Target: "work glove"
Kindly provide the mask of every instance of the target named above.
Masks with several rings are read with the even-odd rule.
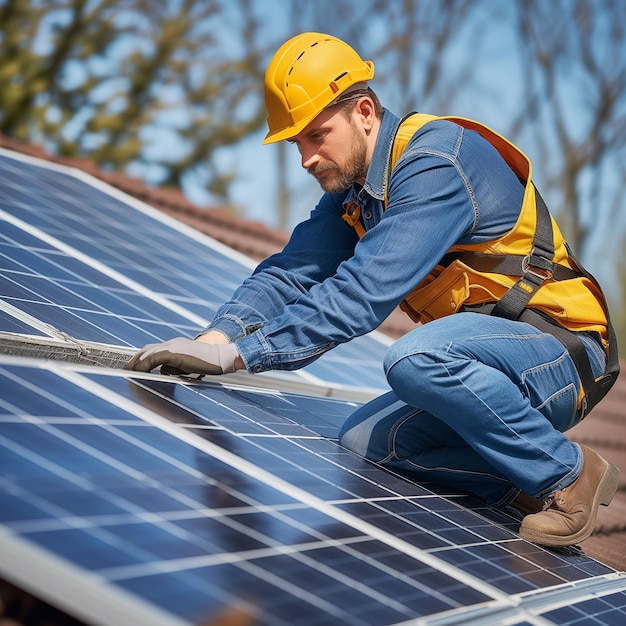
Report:
[[[171,375],[207,374],[212,375],[231,373],[235,371],[234,363],[238,353],[234,344],[215,345],[180,337],[158,344],[148,344],[141,350],[125,365],[125,369],[143,372],[149,372],[161,365],[161,373]]]

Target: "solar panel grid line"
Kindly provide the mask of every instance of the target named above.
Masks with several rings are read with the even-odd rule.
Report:
[[[43,421],[37,418],[24,417],[24,421],[32,423],[51,434],[75,447],[79,447],[94,458],[99,459],[123,474],[141,479],[150,479],[142,473],[114,458],[103,453],[98,449],[59,430],[55,425],[66,423],[73,423],[73,421],[65,419]],[[139,449],[147,451],[152,455],[165,461],[182,472],[188,473],[197,477],[204,477],[202,473],[180,462],[175,458],[118,429],[112,423],[86,415],[82,417],[86,423],[95,424],[105,429],[115,431],[116,437],[130,442]],[[21,447],[20,452],[25,458],[29,458],[37,464],[47,466],[50,472],[64,475],[66,480],[88,489],[95,487],[82,479],[78,474],[67,472],[60,466],[53,464],[44,457],[38,456],[27,448]],[[21,384],[39,393],[44,397],[50,397],[63,407],[63,400],[37,388],[35,384],[29,385],[28,381],[20,380]],[[184,496],[176,492],[175,496],[182,501],[186,500]],[[140,508],[135,509],[131,508],[129,512],[144,513]],[[11,372],[4,371],[3,373],[7,378],[11,378]],[[20,447],[15,442],[11,442],[13,447]],[[193,507],[194,503],[191,501],[186,503]],[[0,433],[0,440],[6,439]],[[7,404],[0,399],[0,404]],[[71,405],[67,405],[68,409],[72,409]],[[120,425],[126,423],[122,420]]]
[[[42,549],[13,535],[5,535],[0,524],[0,553],[3,557],[0,569],[10,573],[11,579],[24,588],[37,594],[45,600],[92,626],[119,626],[126,624],[136,626],[189,626],[189,622],[180,620],[174,615],[167,613],[120,588],[108,585],[106,580],[98,575],[73,566],[65,561]]]
[[[244,371],[240,371],[228,375],[220,376],[220,382],[226,387],[245,389],[248,391],[264,393],[270,392],[275,393],[286,392],[304,394],[355,403],[355,409],[357,404],[368,401],[379,395],[380,390],[356,386],[350,386],[332,383],[306,372],[299,372],[303,376],[291,376],[292,372],[271,371],[260,374],[250,374]]]
[[[457,625],[470,626],[500,626],[507,623],[514,624],[522,620],[537,626],[552,626],[555,622],[543,616],[548,613],[560,608],[584,603],[588,600],[626,593],[626,573],[613,573],[558,585],[551,588],[536,590],[531,592],[511,595],[511,607],[492,606],[470,607],[463,609],[454,609],[438,615],[425,617],[409,621],[406,625],[423,626],[453,626]],[[589,623],[589,616],[581,616],[581,623]],[[624,616],[626,619],[626,606],[624,606]],[[393,626],[404,626],[399,623]]]
[[[77,259],[83,263],[131,289],[155,301],[201,327],[208,324],[207,320],[198,316],[168,299],[146,288],[142,285],[118,272],[114,269],[71,247],[59,240],[0,209],[0,218],[18,227],[48,244]]]
[[[229,556],[229,558],[230,558],[230,557]]]
[[[249,558],[257,558],[262,557],[264,552],[273,553],[277,550],[286,553],[302,550],[310,549],[310,545],[302,545],[282,546],[278,543],[270,550],[261,550],[245,553],[231,553],[198,557],[191,559],[171,560],[163,563],[162,569],[175,571],[181,563],[196,566],[209,565],[219,562],[232,562]],[[53,520],[22,522],[19,526],[20,532],[37,532],[53,530],[62,527],[65,522],[78,525],[82,528],[98,528],[124,521],[124,516],[103,516],[93,519],[67,517],[63,518],[59,517],[59,511],[50,510],[55,516]],[[48,469],[52,472],[64,474],[66,479],[83,488],[90,489],[96,486],[87,483],[74,474],[64,472],[62,468],[55,467],[48,463],[45,458],[36,456],[26,448],[18,446],[14,442],[12,446],[24,456],[41,465],[48,465]],[[100,574],[111,580],[119,579],[150,572],[144,564],[130,567],[107,569],[100,570]],[[172,514],[167,516],[152,514],[147,514],[140,509],[126,506],[130,513],[138,513],[143,521],[158,522],[172,521],[184,516]],[[228,521],[228,511],[218,512],[203,508],[201,512],[202,516],[224,517],[225,522],[235,526],[232,521]],[[250,511],[258,512],[263,510],[277,517],[281,516],[280,511],[267,507],[250,506]],[[319,534],[319,539],[330,545],[341,544]],[[47,424],[53,423],[58,424],[71,423],[67,420],[47,420]],[[0,484],[7,489],[11,487],[1,477]],[[167,526],[168,530],[180,533],[176,526]],[[254,534],[240,524],[236,524],[239,529]],[[282,516],[295,526],[299,526],[292,519]],[[26,494],[33,501],[37,500],[37,496]],[[42,508],[51,508],[43,500]],[[182,469],[189,472],[190,468],[179,466]],[[170,456],[168,462],[177,463]],[[153,453],[158,454],[158,450],[150,449]],[[8,443],[0,434],[0,440]],[[301,525],[302,530],[311,530]],[[124,421],[120,421],[118,425],[123,425]],[[124,436],[118,430],[117,435]],[[190,506],[194,506],[194,502],[189,502]],[[123,471],[127,469],[117,467]],[[39,426],[46,427],[45,423]]]
[[[49,336],[66,341],[68,340],[68,335],[57,329],[52,325],[42,321],[35,317],[23,311],[17,307],[1,299],[0,300],[0,310],[4,311],[19,320]]]
[[[69,176],[85,183],[128,205],[170,228],[205,245],[209,245],[220,253],[253,270],[256,264],[252,259],[205,234],[162,212],[134,197],[82,170],[75,168],[0,148],[0,154],[14,160],[20,161]]]
[[[30,164],[40,168],[68,176],[81,181],[90,186],[118,200],[170,228],[204,245],[209,245],[217,251],[252,270],[257,265],[252,259],[216,240],[153,207],[82,170],[5,149],[0,147],[0,156],[4,156],[12,160]]]
[[[406,611],[406,607],[389,596],[379,592],[353,578],[340,573],[318,561],[307,558],[306,552],[318,548],[318,544],[284,545],[277,543],[272,548],[256,550],[240,553],[226,553],[168,561],[155,566],[164,572],[175,572],[181,569],[198,568],[204,566],[214,566],[218,564],[234,563],[260,579],[271,581],[275,586],[296,597],[300,598],[315,607],[339,618],[349,617],[349,609],[338,612],[337,606],[310,592],[302,587],[292,583],[279,575],[255,565],[253,561],[261,559],[265,556],[288,555],[335,581],[353,589],[401,613]],[[118,570],[101,570],[100,574],[113,582],[136,576],[154,574],[153,570],[139,565]],[[346,541],[326,539],[324,545],[345,548]],[[419,587],[414,580],[409,580],[414,586]],[[449,602],[450,598],[444,598]]]
[[[130,412],[170,434],[209,454],[213,457],[259,480],[314,509],[321,511],[333,518],[402,552],[448,575],[452,578],[488,596],[505,604],[509,604],[509,597],[492,586],[465,573],[435,556],[417,548],[411,544],[376,527],[341,509],[328,503],[298,487],[278,477],[264,469],[209,441],[200,438],[172,424],[160,416],[130,402],[124,398],[104,388],[76,372],[64,371],[63,376],[85,389],[125,410]]]
[[[464,609],[454,610],[447,614],[431,618],[420,618],[402,623],[397,623],[392,626],[554,626],[554,622],[529,612],[522,607],[483,606],[477,609],[471,607]]]
[[[532,593],[519,594],[517,598],[527,610],[542,614],[552,611],[557,608],[580,604],[590,599],[599,598],[626,593],[626,572],[617,572],[595,577],[567,583]],[[624,610],[626,618],[626,604]]]
[[[58,475],[68,482],[85,489],[92,486],[80,478],[80,476],[61,467],[51,462],[43,456],[31,451],[28,447],[19,445],[0,434],[0,442],[8,447],[10,445],[14,450],[18,451],[23,458],[28,461],[44,468],[52,475]]]
[[[11,333],[12,336],[22,336],[26,337],[33,336],[38,334],[37,330],[27,323],[20,320],[0,308],[0,327],[3,333]]]
[[[357,384],[351,385],[330,382],[305,370],[301,370],[297,372],[279,371],[271,371],[260,374],[251,374],[241,371],[222,377],[228,386],[230,380],[232,384],[253,389],[281,391],[318,395],[328,398],[334,398],[361,403],[372,399],[381,393],[381,389],[362,386]]]
[[[100,375],[99,378],[115,377],[121,380],[127,380],[128,374],[116,373],[108,372],[108,373]],[[304,546],[295,545],[290,548],[286,549],[285,552],[289,552],[292,549],[296,551],[296,555],[299,550],[304,549]],[[184,383],[176,382],[171,382],[167,385],[172,386],[180,387]],[[187,386],[200,389],[204,387],[204,385],[199,386],[197,385],[185,383],[184,385]],[[81,376],[83,375],[81,372],[85,369],[83,368],[70,368],[74,370]],[[248,564],[245,560],[240,563],[248,569],[253,566]],[[430,593],[430,595],[436,595],[436,589],[426,588]],[[108,387],[104,387],[105,391],[106,396],[110,391]],[[494,611],[496,610],[499,603],[496,601]],[[120,570],[120,575],[124,578],[123,570]],[[350,544],[355,547],[358,545],[358,542]],[[472,607],[465,607],[469,610],[471,608],[476,608],[475,605]],[[64,372],[68,368],[64,367],[62,369]],[[86,377],[89,374],[85,371],[84,374]],[[396,573],[395,579],[399,581]],[[168,566],[167,564],[166,567],[171,567],[171,562]],[[447,604],[450,605],[449,597]],[[346,548],[344,545],[343,549],[345,552]],[[256,395],[261,395],[260,392]],[[177,429],[181,426],[176,426]],[[441,504],[444,504],[442,500]],[[253,571],[259,571],[258,569]],[[283,581],[283,578],[279,579]],[[154,378],[159,378],[157,377],[151,377]],[[257,566],[255,565],[253,569]],[[435,594],[432,592],[435,591]],[[48,365],[44,367],[48,367]],[[485,608],[483,605],[483,609]],[[436,516],[436,510],[435,513]],[[468,547],[470,546],[465,546]],[[226,557],[229,558],[231,557]]]
[[[133,343],[132,336],[140,336],[146,342],[160,340],[159,334],[149,334],[152,326],[161,325],[159,330],[161,337],[165,334],[163,327],[170,334],[192,334],[197,331],[197,326],[180,317],[169,309],[152,300],[144,301],[144,305],[153,303],[163,318],[163,322],[147,312],[143,313],[136,309],[132,311],[116,310],[115,306],[109,311],[92,301],[83,300],[83,304],[55,302],[48,298],[28,296],[34,292],[24,289],[21,294],[11,293],[10,288],[12,282],[10,275],[19,280],[19,276],[5,269],[2,285],[4,297],[25,312],[57,329],[61,328],[76,341],[88,340],[110,346],[120,343],[129,348]],[[112,293],[109,288],[98,288],[96,284],[76,283],[72,286],[74,292],[59,286],[60,281],[48,278],[45,286],[46,290],[64,289],[68,293],[73,295],[90,290],[98,293],[98,299]],[[27,285],[36,279],[33,273],[24,275],[24,281]],[[102,274],[97,275],[98,284],[102,283]],[[126,291],[127,297],[133,297],[134,292]],[[136,298],[143,297],[135,293]],[[122,323],[126,327],[119,328]]]
[[[382,596],[381,595],[379,599],[382,601],[385,598]],[[389,604],[390,602],[387,598],[385,602],[387,604]],[[280,551],[284,550],[284,548],[276,548]],[[375,595],[377,594],[372,594],[371,590],[369,594],[370,596]],[[171,568],[171,564],[167,566]],[[358,585],[356,585],[354,586],[358,587]],[[431,592],[432,594],[432,590],[430,590]],[[230,557],[228,558],[233,558],[231,557]],[[330,569],[329,571],[331,571]],[[391,604],[393,604],[392,602]]]

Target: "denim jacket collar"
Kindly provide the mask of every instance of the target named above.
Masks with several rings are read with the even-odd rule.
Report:
[[[363,188],[369,195],[379,200],[384,200],[388,176],[388,169],[390,160],[390,156],[394,138],[401,120],[385,108],[384,113],[379,130],[371,161]]]

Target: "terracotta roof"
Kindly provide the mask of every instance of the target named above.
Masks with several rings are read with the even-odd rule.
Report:
[[[288,233],[270,228],[260,223],[247,221],[224,209],[199,207],[189,202],[179,190],[148,187],[142,182],[119,173],[105,172],[89,161],[52,156],[36,146],[21,143],[0,135],[0,147],[79,169],[158,209],[257,261],[261,260],[282,248],[288,239]],[[610,507],[600,507],[597,524],[593,536],[581,544],[581,548],[589,555],[618,570],[626,570],[626,410],[626,371],[623,371],[614,387],[605,398],[583,422],[568,432],[568,436],[573,440],[591,447],[608,460],[622,469],[622,478],[618,492]],[[379,330],[392,338],[397,338],[416,326],[406,315],[397,310],[383,323]]]
[[[585,420],[567,433],[570,439],[589,446],[623,471],[619,489],[610,507],[600,507],[595,532],[589,539],[581,544],[585,552],[603,562],[617,569],[626,570],[626,410],[626,366],[622,365],[622,371],[614,387],[605,398],[589,415]]]

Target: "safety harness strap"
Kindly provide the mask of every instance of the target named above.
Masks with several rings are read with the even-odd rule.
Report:
[[[531,298],[547,279],[567,279],[582,276],[593,282],[604,300],[604,295],[597,280],[583,268],[567,246],[568,255],[578,271],[571,270],[553,262],[554,251],[552,223],[547,207],[539,192],[535,188],[536,202],[536,225],[532,252],[523,260],[521,277],[505,294],[498,302],[479,307],[481,312],[513,320],[524,321],[547,333],[551,334],[563,344],[573,360],[584,390],[584,394],[581,419],[604,397],[614,383],[620,371],[615,331],[610,321],[607,304],[603,302],[607,318],[607,333],[609,347],[607,365],[603,374],[597,380],[593,374],[586,349],[578,334],[563,327],[550,317],[528,307]],[[475,256],[470,253],[464,253],[464,260],[476,270]],[[504,273],[501,264],[494,264],[489,270]]]
[[[566,244],[568,255],[570,259],[576,266],[578,270],[585,278],[593,283],[597,289],[602,299],[603,308],[606,315],[607,327],[608,353],[607,364],[604,372],[601,376],[594,380],[592,375],[592,384],[586,385],[584,380],[581,375],[581,379],[586,395],[586,406],[583,416],[593,408],[608,392],[615,382],[620,372],[617,337],[613,326],[610,317],[608,305],[604,294],[598,282],[579,262],[572,252],[568,245]],[[573,354],[572,356],[580,376],[581,372],[578,366],[576,359]],[[577,339],[576,334],[566,329],[564,329],[568,334],[573,336]]]
[[[458,251],[446,254],[438,264],[445,267],[454,261],[458,260],[478,271],[482,273],[492,273],[503,274],[511,276],[521,276],[528,264],[528,255],[516,255],[512,254],[508,255],[476,252]],[[552,279],[557,281],[573,279],[582,276],[579,272],[561,264],[554,263]]]
[[[548,210],[540,194],[535,187],[536,224],[531,253],[522,261],[522,274],[520,278],[497,303],[493,311],[492,315],[514,320],[519,318],[533,296],[546,280],[553,278],[555,265],[554,260],[554,242],[552,224]]]

